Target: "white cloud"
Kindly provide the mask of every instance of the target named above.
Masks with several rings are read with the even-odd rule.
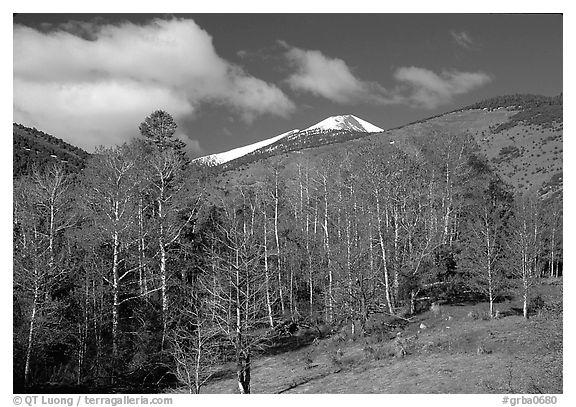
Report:
[[[285,117],[294,110],[294,106],[279,88],[270,85],[256,78],[239,74],[235,79],[234,86],[227,90],[227,95],[232,104],[239,112],[245,121],[250,122],[257,116],[265,113],[269,113]],[[247,106],[251,107],[248,109],[244,108]]]
[[[192,139],[185,134],[181,133],[176,133],[176,137],[186,143],[184,150],[191,158],[195,158],[200,156],[204,154],[205,150],[201,147],[200,140]]]
[[[39,128],[58,137],[63,138],[75,145],[90,149],[99,145],[108,146],[126,141],[139,134],[138,126],[149,113],[159,108],[169,111],[175,117],[193,113],[194,108],[185,97],[166,88],[148,85],[128,80],[118,81],[81,82],[64,84],[60,83],[38,82],[14,79],[14,120]]]
[[[349,104],[359,102],[374,102],[385,103],[387,100],[384,89],[376,83],[361,80],[356,77],[343,59],[331,58],[316,50],[306,50],[291,46],[280,40],[279,44],[286,48],[285,56],[297,71],[286,80],[292,89],[300,91],[306,91],[341,104]]]
[[[213,103],[225,106],[235,111],[248,121],[261,114],[289,115],[295,108],[291,100],[276,86],[249,75],[239,67],[221,58],[214,49],[210,35],[191,20],[156,20],[144,25],[125,23],[118,25],[102,25],[70,23],[49,32],[43,32],[19,25],[14,28],[14,121],[35,126],[82,147],[90,149],[100,144],[111,145],[127,140],[138,133],[138,125],[152,110],[165,109],[176,118],[192,114],[202,103]]]
[[[393,88],[387,89],[378,83],[359,79],[342,59],[328,57],[318,50],[305,50],[291,46],[282,41],[278,41],[280,45],[286,49],[285,56],[295,69],[294,73],[287,78],[287,83],[295,90],[308,92],[340,104],[351,104],[361,102],[375,104],[405,104],[432,109],[444,104],[451,102],[454,96],[466,93],[487,83],[491,80],[490,76],[482,72],[476,72],[444,71],[439,74],[425,68],[413,67],[402,67],[396,70],[393,76],[397,83]]]
[[[453,40],[460,46],[467,49],[471,48],[474,43],[470,35],[466,32],[465,31],[459,32],[453,30],[449,32],[451,35]]]
[[[419,106],[431,109],[450,102],[454,96],[467,93],[472,90],[486,84],[491,81],[491,77],[483,72],[475,72],[443,71],[440,75],[430,70],[417,67],[402,67],[397,70],[394,75],[395,79],[403,84],[403,89],[399,91],[406,102]]]

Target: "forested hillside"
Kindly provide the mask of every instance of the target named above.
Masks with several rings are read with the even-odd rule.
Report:
[[[506,184],[478,142],[482,132],[507,121],[515,112],[504,109],[488,112],[476,109],[452,114],[399,129],[358,138],[346,133],[336,142],[287,147],[276,154],[215,169],[188,164],[181,155],[182,145],[174,140],[175,123],[166,112],[154,112],[140,127],[145,139],[98,151],[88,159],[80,176],[74,179],[58,164],[14,180],[14,375],[16,388],[34,392],[49,383],[95,392],[118,390],[141,392],[179,387],[196,393],[213,380],[227,378],[224,367],[232,362],[239,391],[248,394],[259,358],[296,330],[305,327],[327,334],[345,331],[358,338],[375,334],[376,319],[386,316],[385,325],[393,328],[433,306],[485,302],[486,319],[501,318],[496,305],[513,296],[520,299],[520,313],[525,319],[544,306],[535,291],[542,281],[562,276],[562,192],[543,196],[538,189],[520,189]]]
[[[13,125],[13,175],[15,177],[26,174],[31,174],[34,168],[40,169],[45,167],[50,164],[60,163],[69,171],[76,172],[83,168],[89,155],[87,152],[64,141],[34,128],[29,128],[15,122]]]

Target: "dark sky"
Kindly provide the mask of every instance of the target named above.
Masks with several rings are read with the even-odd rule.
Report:
[[[123,142],[138,134],[138,124],[154,109],[167,109],[177,120],[181,137],[187,141],[191,152],[207,155],[265,139],[295,128],[305,128],[331,115],[351,113],[383,128],[390,128],[460,107],[490,96],[514,93],[557,94],[562,91],[562,15],[425,14],[202,14],[180,15],[111,14],[95,15],[54,14],[18,14],[14,18],[14,121],[44,130],[91,151],[99,144],[110,145]]]

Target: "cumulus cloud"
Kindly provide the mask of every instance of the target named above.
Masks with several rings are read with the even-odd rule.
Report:
[[[265,113],[286,117],[294,111],[294,104],[278,87],[250,75],[240,67],[225,60],[216,53],[210,35],[190,19],[153,20],[143,26],[127,22],[117,25],[70,22],[44,32],[26,26],[14,26],[14,120],[39,127],[82,147],[90,149],[100,144],[109,145],[125,141],[137,134],[138,124],[153,110],[164,109],[177,118],[194,114],[203,103],[211,103],[224,106],[234,111],[247,121]]]
[[[387,103],[386,90],[376,83],[362,80],[354,76],[349,66],[341,59],[328,57],[318,50],[306,50],[291,46],[280,40],[279,44],[286,48],[285,56],[296,72],[287,78],[287,82],[292,89],[299,91],[305,91],[341,104],[349,104],[359,102],[366,102]]]
[[[468,33],[464,31],[460,32],[459,32],[452,30],[450,33],[453,40],[460,46],[467,49],[471,48],[474,42]]]
[[[124,81],[111,81],[67,83],[53,82],[39,82],[14,79],[14,120],[37,127],[79,146],[90,149],[100,145],[110,146],[128,140],[139,133],[138,126],[149,113],[158,108],[168,111],[176,118],[193,112],[194,108],[186,98],[163,87],[144,84],[128,80]]]
[[[451,101],[454,96],[466,93],[474,89],[484,85],[491,81],[491,77],[483,72],[442,71],[441,75],[427,69],[412,66],[399,68],[394,74],[394,78],[402,84],[400,92],[402,92],[402,99],[412,104],[431,109]]]
[[[292,89],[313,94],[340,104],[349,104],[361,102],[381,105],[390,104],[404,104],[431,109],[450,102],[454,96],[466,93],[489,82],[490,76],[481,72],[444,71],[439,74],[425,68],[413,67],[400,67],[394,73],[393,78],[396,82],[393,87],[387,89],[378,83],[361,79],[355,76],[346,62],[341,59],[328,57],[318,50],[306,50],[291,46],[282,41],[278,41],[280,45],[285,48],[285,56],[296,71],[285,80]]]

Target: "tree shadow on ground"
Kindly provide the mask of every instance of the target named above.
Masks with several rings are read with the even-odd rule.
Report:
[[[236,375],[236,371],[233,366],[227,365],[216,371],[212,376],[211,375],[210,381],[214,380],[215,381],[220,380],[231,379],[235,377]]]
[[[511,307],[507,310],[500,311],[500,315],[503,317],[514,316],[522,316],[523,314],[523,309],[518,307]]]
[[[322,337],[321,332],[317,330],[307,329],[297,331],[295,334],[287,336],[282,336],[274,339],[257,354],[264,356],[272,356],[287,352],[291,352],[305,347],[313,343],[315,339]]]

